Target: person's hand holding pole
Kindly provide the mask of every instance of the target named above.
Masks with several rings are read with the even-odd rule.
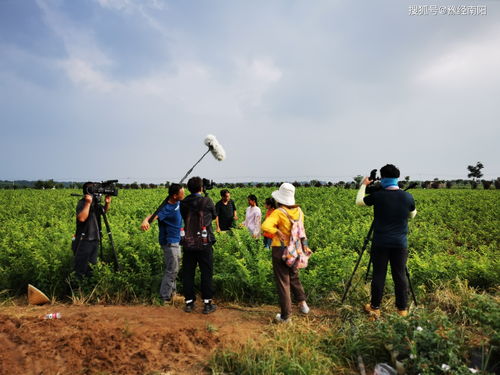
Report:
[[[150,225],[149,220],[151,216],[152,215],[148,215],[143,221],[141,224],[141,230],[146,231],[150,229]],[[157,215],[153,220],[157,219]]]

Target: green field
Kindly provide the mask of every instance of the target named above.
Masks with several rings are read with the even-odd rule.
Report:
[[[350,275],[372,218],[372,209],[354,206],[355,191],[335,188],[297,188],[296,198],[305,213],[305,223],[310,245],[315,252],[307,269],[302,271],[301,278],[311,305],[332,312],[336,318],[324,323],[328,333],[309,326],[307,333],[301,332],[307,324],[286,332],[271,329],[269,347],[263,349],[250,344],[239,352],[220,352],[214,358],[213,369],[241,373],[240,367],[248,369],[247,373],[320,373],[355,367],[357,353],[364,353],[367,364],[390,352],[385,346],[389,345],[407,354],[404,364],[422,374],[447,373],[432,366],[451,365],[453,374],[471,373],[465,364],[472,359],[471,348],[481,353],[483,362],[491,364],[495,357],[500,317],[498,290],[500,283],[500,196],[497,190],[413,190],[418,214],[410,223],[408,268],[421,308],[413,309],[412,318],[403,321],[392,315],[378,322],[368,322],[360,312],[359,306],[368,300],[369,290],[361,280],[368,258],[366,254],[346,304],[340,306],[340,299],[346,280]],[[27,284],[34,284],[52,297],[65,301],[77,292],[89,296],[89,302],[104,303],[142,302],[156,303],[162,274],[163,258],[157,241],[158,231],[156,224],[150,232],[140,232],[139,225],[143,218],[152,212],[165,196],[165,190],[123,190],[113,200],[109,216],[122,272],[114,273],[111,263],[103,262],[96,265],[93,279],[79,286],[72,275],[71,237],[74,231],[76,198],[70,196],[71,190],[44,190],[0,191],[0,274],[0,294],[5,300],[25,293]],[[277,299],[273,282],[270,254],[243,229],[218,235],[215,250],[214,281],[217,299],[244,304],[275,304]],[[248,193],[256,194],[261,205],[274,188],[237,188],[231,190],[242,222]],[[290,355],[287,368],[279,368],[269,355],[275,345],[282,355]],[[393,313],[392,284],[388,278],[384,310]],[[109,241],[104,237],[104,259],[110,259]],[[427,336],[415,332],[416,326],[423,326]],[[257,367],[266,363],[268,367],[251,369],[252,360]],[[418,351],[419,355],[411,360],[411,351]],[[219,190],[212,190],[211,197],[218,197]]]

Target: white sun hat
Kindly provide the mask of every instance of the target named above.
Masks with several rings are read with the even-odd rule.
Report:
[[[277,202],[287,206],[291,206],[295,205],[295,200],[294,196],[295,192],[295,188],[292,184],[288,183],[284,183],[278,188],[280,189],[273,192],[272,191],[272,196]]]

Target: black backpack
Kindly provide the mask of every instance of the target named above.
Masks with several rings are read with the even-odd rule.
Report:
[[[180,244],[185,248],[203,250],[209,243],[208,234],[207,232],[205,239],[202,235],[202,228],[206,226],[204,222],[204,212],[208,202],[209,198],[205,197],[201,197],[196,206],[189,209],[184,221],[185,227],[184,225],[185,234]]]

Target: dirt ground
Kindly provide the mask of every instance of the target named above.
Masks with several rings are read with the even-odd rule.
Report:
[[[204,316],[199,302],[194,313],[187,314],[182,309],[182,303],[177,305],[159,306],[130,305],[124,306],[108,306],[102,305],[82,306],[61,304],[40,306],[0,306],[0,374],[52,375],[107,374],[197,374],[210,373],[206,366],[214,349],[242,344],[251,338],[257,338],[270,323],[276,308],[235,308],[229,305],[220,305],[215,313]],[[61,312],[61,319],[43,320],[45,313]]]

